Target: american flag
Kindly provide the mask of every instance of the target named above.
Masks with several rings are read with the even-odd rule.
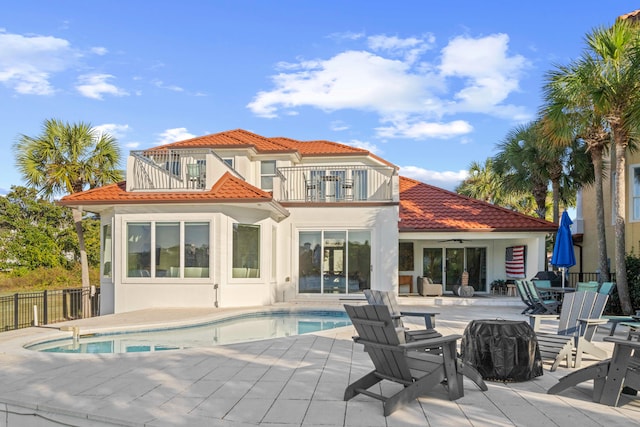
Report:
[[[505,263],[506,273],[507,277],[516,278],[525,278],[525,246],[515,246],[506,248],[506,254]]]

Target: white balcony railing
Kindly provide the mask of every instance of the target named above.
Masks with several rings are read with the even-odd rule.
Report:
[[[358,165],[341,165],[339,166],[315,166],[278,168],[279,191],[274,192],[274,197],[280,202],[385,202],[395,200],[393,178],[395,170],[389,167],[373,167]]]
[[[128,166],[130,175],[128,179],[128,188],[133,191],[138,190],[204,190],[208,188],[207,181],[207,156],[214,153],[208,149],[181,149],[177,150],[161,149],[149,150],[131,151]]]

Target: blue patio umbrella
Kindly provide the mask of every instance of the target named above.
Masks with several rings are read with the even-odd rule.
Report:
[[[570,227],[572,223],[566,210],[562,215],[559,228],[557,233],[551,260],[551,264],[555,266],[563,269],[562,280],[562,287],[565,287],[565,273],[566,269],[574,266],[576,262],[571,231]]]

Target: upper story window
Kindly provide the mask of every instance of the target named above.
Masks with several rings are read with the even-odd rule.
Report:
[[[640,165],[631,165],[632,189],[632,216],[631,221],[640,221]]]
[[[233,169],[234,167],[234,158],[223,158],[224,163],[228,165],[229,167]]]
[[[276,161],[272,160],[270,161],[261,161],[261,189],[267,191],[273,191],[273,179],[276,174]]]

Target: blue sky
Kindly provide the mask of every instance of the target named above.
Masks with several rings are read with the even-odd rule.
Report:
[[[241,128],[266,136],[284,136],[301,140],[324,139],[366,148],[401,167],[401,174],[451,190],[460,182],[472,161],[483,162],[512,127],[536,117],[545,72],[578,57],[584,46],[584,35],[595,27],[611,25],[617,16],[639,8],[637,1],[483,1],[293,1],[242,0],[226,1],[54,1],[17,0],[4,2],[0,19],[0,143],[6,154],[0,157],[0,194],[5,194],[12,185],[23,185],[11,148],[20,134],[38,136],[46,118],[87,122],[116,136],[124,153],[200,135]]]

